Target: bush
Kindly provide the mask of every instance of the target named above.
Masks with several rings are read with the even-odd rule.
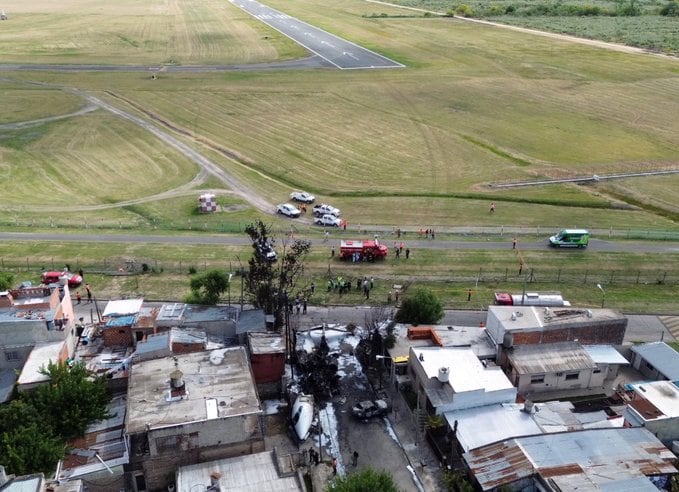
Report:
[[[662,7],[660,11],[660,15],[665,16],[669,16],[674,17],[679,16],[679,1],[675,0],[672,0]]]
[[[421,324],[432,324],[438,322],[444,315],[443,305],[440,299],[434,293],[427,289],[417,289],[412,296],[408,296],[403,302],[396,315],[395,320],[400,323]]]
[[[455,14],[459,16],[466,17],[473,17],[474,15],[474,11],[471,6],[464,4],[460,4],[455,10]]]

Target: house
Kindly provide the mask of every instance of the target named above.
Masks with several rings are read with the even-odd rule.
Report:
[[[127,400],[125,395],[118,395],[113,397],[107,406],[107,412],[111,417],[102,421],[95,422],[88,426],[83,435],[72,440],[67,445],[68,453],[58,465],[56,479],[63,483],[84,480],[90,487],[99,486],[105,486],[110,489],[124,489],[124,467],[129,461],[129,453],[126,441],[123,434]]]
[[[568,432],[596,428],[623,427],[624,420],[621,408],[614,410],[608,407],[591,411],[582,411],[574,403],[566,401],[553,401],[541,403],[526,402],[522,403],[504,403],[447,412],[444,415],[451,429],[457,429],[454,436],[460,452],[467,452],[497,442],[517,437],[559,432]]]
[[[43,380],[40,376],[35,382],[39,367],[35,364],[46,364],[47,359],[42,359],[43,354],[55,362],[63,361],[73,356],[77,340],[72,303],[68,285],[58,285],[51,287],[32,287],[0,292],[0,359],[0,402],[7,401],[17,380],[16,373],[21,372],[29,358],[33,361],[23,380],[27,384],[26,390]],[[31,357],[33,350],[38,351]]]
[[[85,488],[83,482],[79,480],[74,481],[63,484],[50,480],[46,480],[43,473],[34,474],[22,476],[8,475],[4,467],[0,465],[0,491],[5,492],[84,492]]]
[[[109,301],[102,315],[104,322],[101,332],[105,345],[109,347],[117,346],[130,347],[134,346],[136,339],[133,331],[133,327],[142,308],[143,299],[129,299],[125,300],[117,300]]]
[[[628,404],[624,414],[625,418],[625,425],[635,427],[643,427],[649,430],[666,446],[671,446],[673,441],[679,441],[679,388],[676,384],[669,381],[655,381],[643,383],[628,384],[625,396]]]
[[[679,353],[664,342],[655,342],[631,346],[632,357],[631,362],[632,366],[649,379],[675,381],[679,381]]]
[[[500,367],[507,368],[507,351],[513,347],[564,342],[578,342],[582,345],[605,345],[620,346],[623,342],[628,320],[621,314],[611,309],[581,309],[566,307],[562,308],[527,306],[489,306],[486,325],[486,329],[497,348],[497,360]]]
[[[482,363],[471,349],[467,347],[410,347],[409,368],[413,383],[413,390],[418,394],[418,401],[422,401],[423,396],[428,414],[442,414],[446,412],[461,409],[479,407],[490,404],[516,402],[517,391],[500,368],[491,363]]]
[[[611,346],[592,346],[591,349],[574,341],[543,344],[521,345],[506,349],[507,371],[511,380],[517,388],[520,395],[529,395],[531,399],[547,399],[554,391],[569,392],[573,397],[588,391],[601,394],[606,393],[605,382],[609,379],[611,388],[607,391],[612,392],[612,379],[608,376],[617,374],[617,365],[628,365],[628,361]],[[599,365],[594,358],[600,361]]]
[[[189,492],[197,484],[206,484],[201,490],[215,490],[251,492],[267,491],[276,492],[303,492],[307,490],[300,476],[296,472],[282,474],[277,463],[276,450],[258,453],[192,465],[183,466],[178,469],[176,477],[176,492]]]
[[[474,482],[482,491],[497,490],[507,486],[510,490],[536,490],[551,491],[576,490],[598,490],[648,492],[658,492],[654,482],[666,484],[677,471],[673,463],[677,458],[651,432],[642,428],[608,428],[520,437],[503,440],[474,449],[464,454],[464,458]]]
[[[262,411],[245,347],[234,347],[179,355],[158,359],[135,362],[130,369],[127,398],[128,406],[125,422],[125,433],[131,456],[127,470],[137,491],[163,489],[170,485],[177,467],[264,451],[264,438],[261,420]]]

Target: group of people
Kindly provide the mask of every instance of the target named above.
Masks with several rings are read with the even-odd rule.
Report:
[[[399,259],[401,254],[404,253],[404,243],[402,242],[398,242],[398,241],[394,243],[394,254],[396,259]],[[409,248],[405,248],[405,259],[409,259],[410,254],[410,250]]]
[[[419,230],[419,236],[428,238],[435,239],[435,232],[433,228],[431,229],[427,229],[423,230],[421,227]]]
[[[89,284],[88,282],[85,286],[87,301],[87,303],[92,303],[93,301],[92,292]],[[77,304],[81,304],[82,300],[82,296],[80,291],[78,290],[76,293],[76,298]]]

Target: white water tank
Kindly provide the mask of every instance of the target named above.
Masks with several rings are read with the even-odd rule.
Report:
[[[524,402],[524,406],[523,411],[526,413],[530,414],[532,413],[534,408],[534,404],[533,401],[529,400],[527,400]]]
[[[441,383],[447,383],[449,380],[449,368],[447,367],[440,367],[438,371],[438,378]]]

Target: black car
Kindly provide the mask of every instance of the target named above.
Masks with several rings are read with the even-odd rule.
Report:
[[[380,399],[376,400],[367,400],[358,402],[352,409],[352,414],[355,418],[362,419],[369,419],[369,418],[382,416],[388,413],[391,409],[388,403],[385,400]]]

